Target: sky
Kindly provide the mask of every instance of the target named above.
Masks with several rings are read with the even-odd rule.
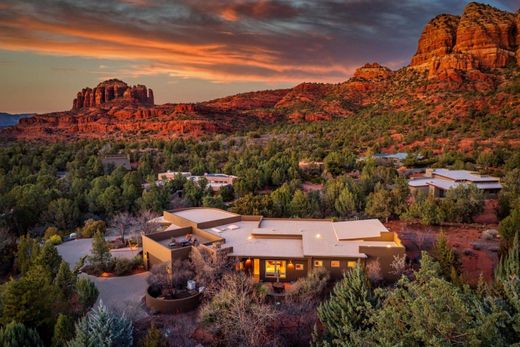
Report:
[[[428,20],[441,13],[461,14],[467,0],[268,0],[253,1],[245,0],[18,0],[0,0],[0,111],[13,113],[34,112],[40,113],[70,109],[76,93],[84,87],[93,87],[105,79],[118,78],[130,84],[144,84],[153,89],[156,103],[202,101],[247,91],[290,87],[302,82],[340,82],[349,78],[356,68],[367,62],[378,62],[393,69],[407,65],[415,52],[420,33]],[[504,10],[517,11],[519,6],[518,0],[487,0],[489,4]]]

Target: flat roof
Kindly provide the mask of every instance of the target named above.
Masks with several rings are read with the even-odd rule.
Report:
[[[464,180],[474,182],[490,182],[499,181],[498,177],[494,177],[485,175],[481,175],[477,173],[466,170],[460,170],[438,169],[433,170],[433,174],[435,174],[455,180]]]
[[[237,214],[218,209],[210,208],[191,208],[193,209],[188,209],[180,211],[173,212],[173,214],[191,221],[195,223],[202,223],[217,220],[233,217],[240,216]]]
[[[388,229],[377,219],[369,219],[367,220],[362,220],[348,221],[338,222],[332,223],[336,236],[338,240],[347,240],[367,238],[376,237],[380,236],[381,232],[388,232]]]

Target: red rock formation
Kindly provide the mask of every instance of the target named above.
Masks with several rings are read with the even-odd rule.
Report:
[[[420,66],[429,63],[432,57],[440,57],[451,53],[455,43],[457,27],[461,17],[447,14],[443,14],[436,17],[429,22],[424,29],[419,41],[417,52],[412,59],[411,66]]]
[[[368,63],[363,66],[357,69],[354,74],[354,77],[369,80],[381,79],[385,79],[391,76],[392,72],[391,70],[377,63],[368,64]]]
[[[429,77],[434,78],[439,76],[454,75],[457,70],[464,71],[469,71],[480,68],[501,68],[515,62],[520,63],[518,49],[520,45],[519,14],[515,15],[484,4],[470,3],[465,8],[462,16],[442,15],[436,17],[427,24],[420,38],[417,51],[411,62],[411,66],[417,69],[424,69],[429,70]]]
[[[112,79],[99,83],[94,89],[86,88],[77,93],[77,97],[74,100],[72,110],[79,110],[85,108],[93,107],[101,105],[105,103],[114,102],[128,102],[145,105],[154,105],[154,98],[152,89],[148,90],[145,85],[139,85],[131,87],[124,82],[116,79]]]

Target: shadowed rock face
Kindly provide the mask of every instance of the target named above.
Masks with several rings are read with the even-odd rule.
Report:
[[[471,3],[466,6],[462,17],[445,14],[437,16],[426,25],[419,41],[417,52],[412,59],[411,66],[417,69],[428,69],[430,78],[454,73],[450,70],[462,70],[466,71],[484,68],[501,68],[513,64],[520,65],[520,55],[518,50],[520,45],[520,13],[516,15],[484,4]]]
[[[143,85],[139,85],[130,87],[123,81],[116,79],[112,79],[100,83],[94,88],[85,88],[76,94],[78,95],[74,100],[72,110],[79,110],[97,106],[111,102],[119,102],[132,103],[146,105],[154,105],[153,89],[148,89]]]

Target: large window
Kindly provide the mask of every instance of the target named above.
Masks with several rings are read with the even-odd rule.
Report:
[[[339,268],[340,266],[340,261],[338,260],[332,260],[331,263],[331,267],[334,268]]]
[[[274,260],[266,260],[265,263],[265,276],[269,278],[276,278],[278,273],[279,278],[282,279],[286,278],[286,261]]]

